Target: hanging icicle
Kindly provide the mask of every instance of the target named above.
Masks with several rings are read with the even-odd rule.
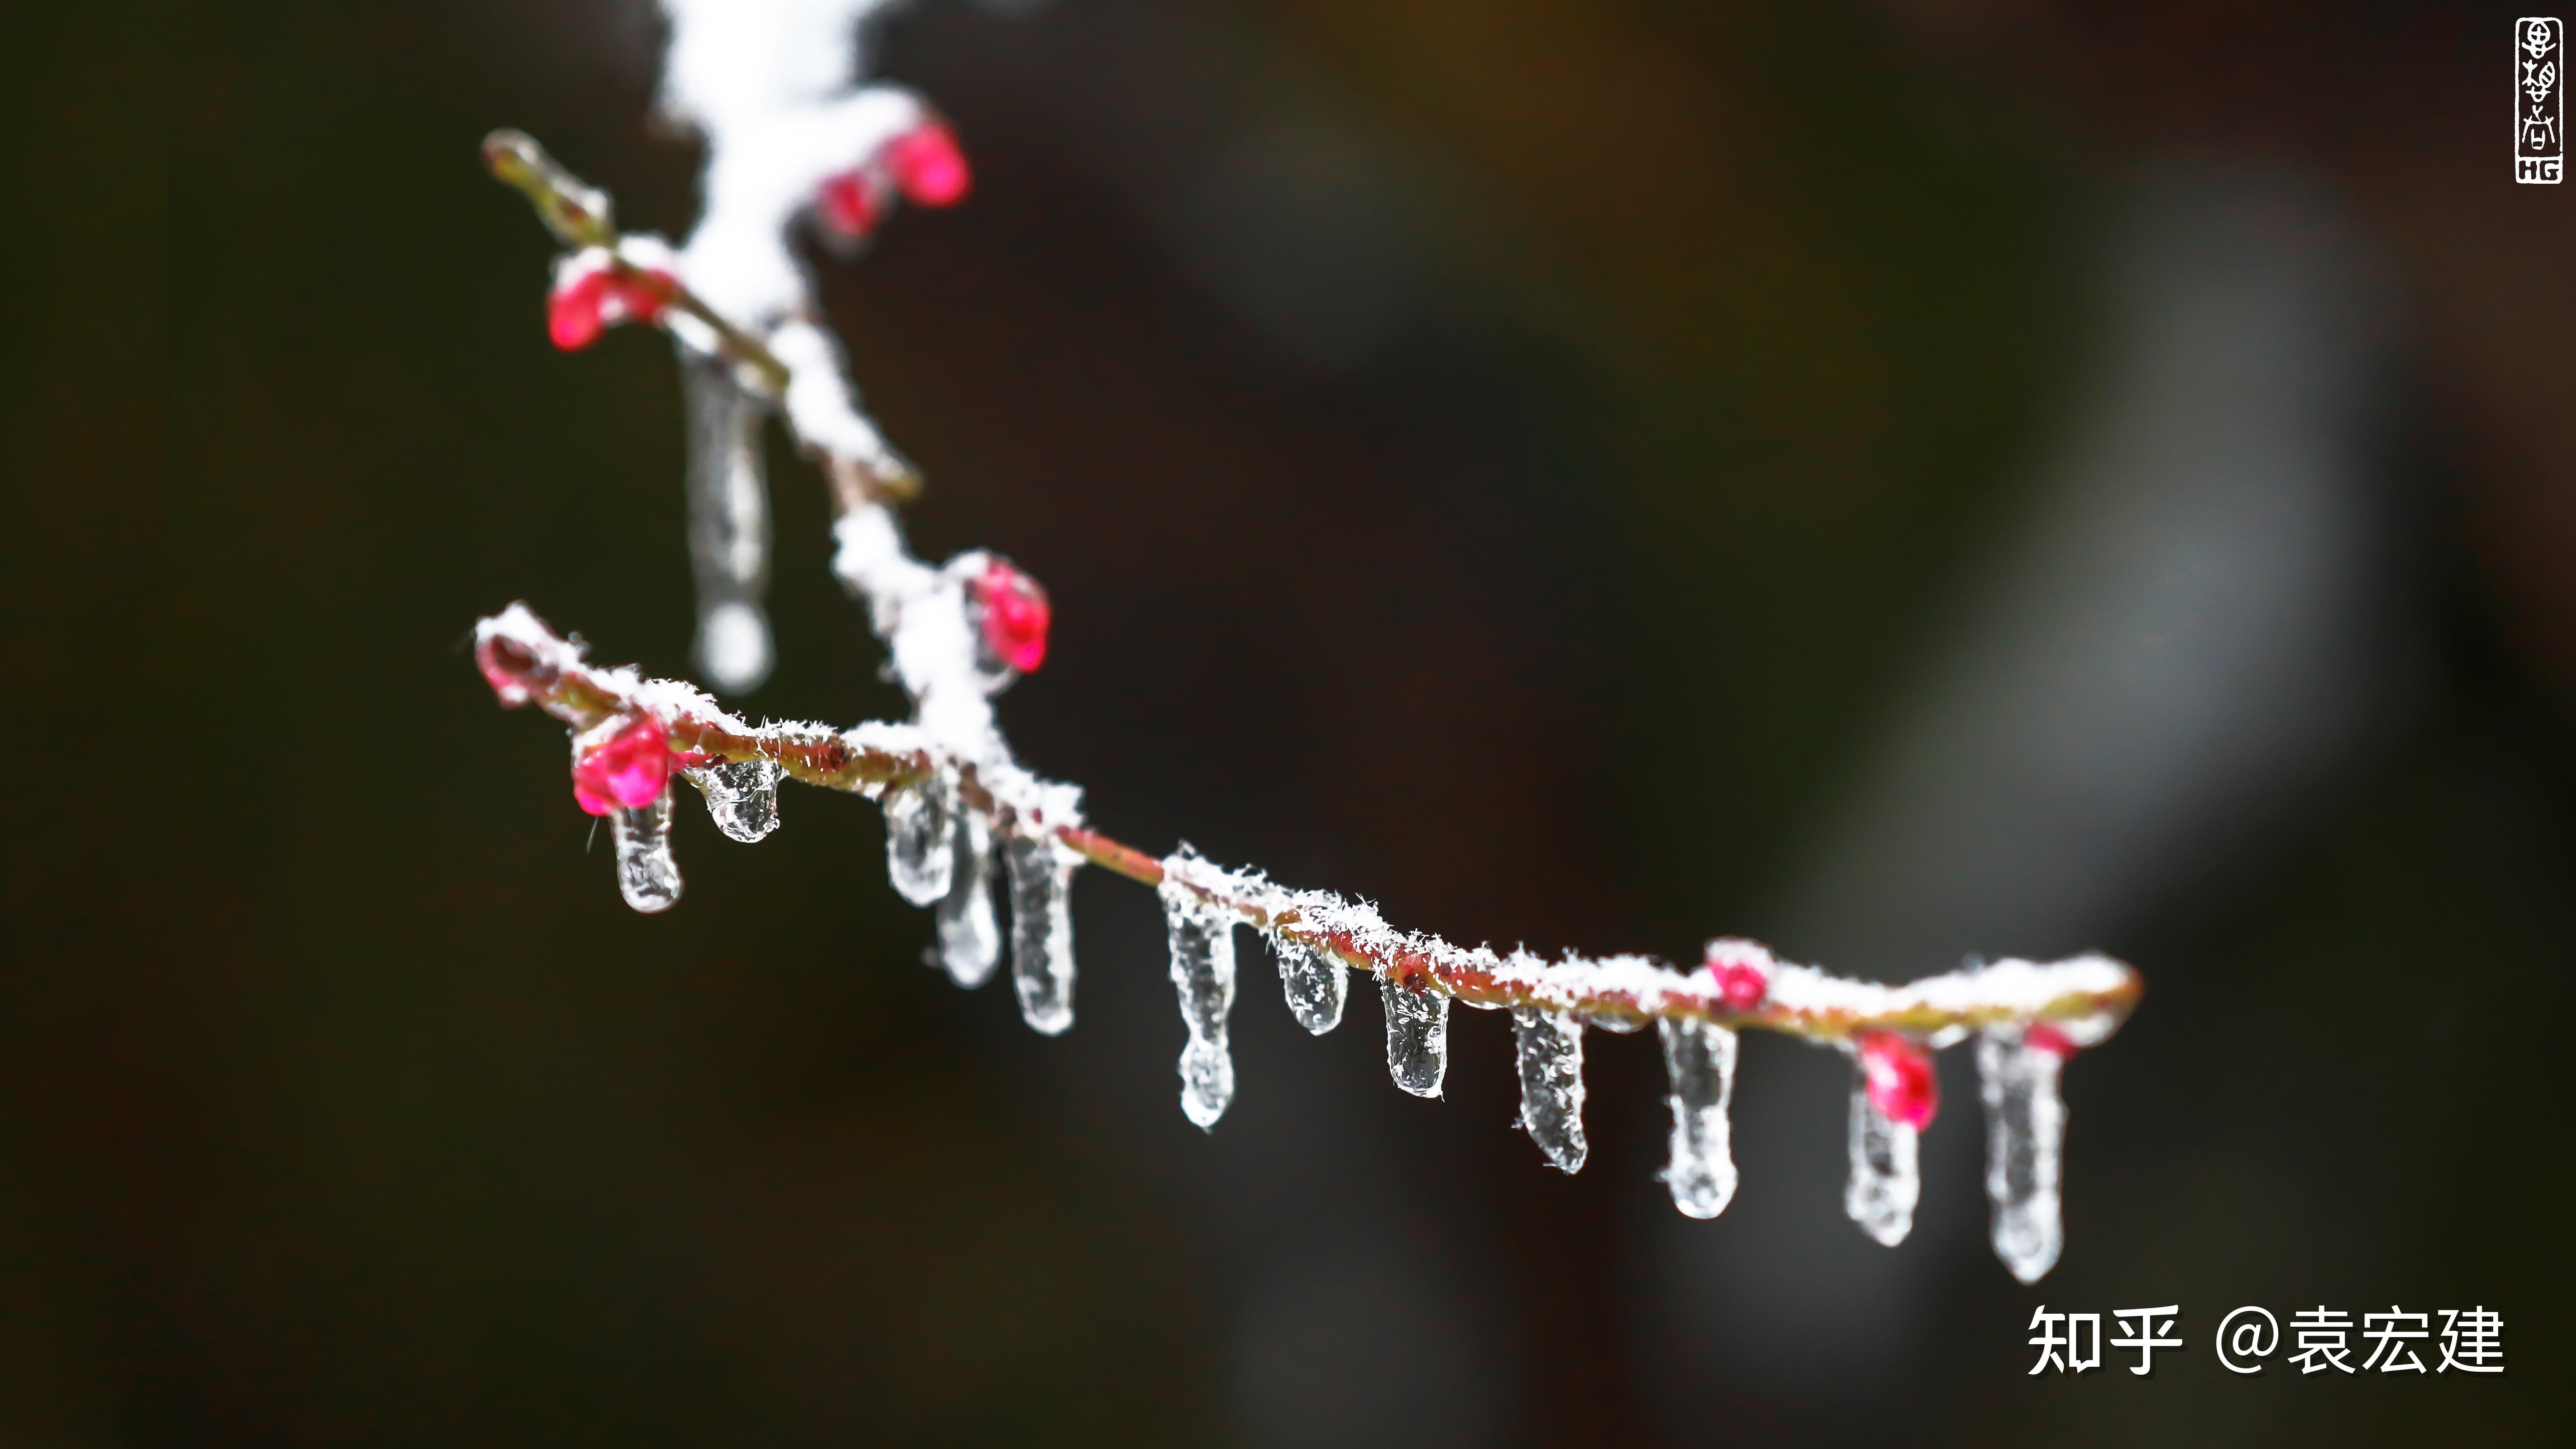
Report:
[[[1737,1171],[1731,1157],[1730,1106],[1738,1052],[1737,1033],[1703,1020],[1667,1017],[1658,1022],[1668,1074],[1668,1103],[1672,1116],[1665,1178],[1676,1208],[1687,1216],[1708,1220],[1723,1212],[1737,1189]]]
[[[1579,1171],[1589,1153],[1581,1116],[1586,1092],[1582,1075],[1582,1026],[1572,1013],[1525,1006],[1513,1009],[1518,1074],[1521,1088],[1521,1122],[1550,1164],[1569,1174]]]
[[[1193,1124],[1210,1131],[1230,1103],[1234,1090],[1234,1073],[1228,1037],[1228,1021],[1236,990],[1236,956],[1232,915],[1211,910],[1197,894],[1182,883],[1182,874],[1169,860],[1160,893],[1166,920],[1170,971],[1188,1038],[1179,1062],[1182,1110]],[[1177,855],[1173,861],[1195,858]]]

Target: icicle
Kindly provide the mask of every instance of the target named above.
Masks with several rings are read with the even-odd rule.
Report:
[[[620,889],[627,904],[637,912],[654,913],[669,909],[681,898],[682,882],[671,848],[672,797],[667,790],[646,806],[615,808],[610,817]]]
[[[1298,1023],[1311,1033],[1319,1035],[1332,1031],[1342,1019],[1347,997],[1347,967],[1326,952],[1303,941],[1278,933],[1269,937],[1287,1002]]]
[[[1075,967],[1070,914],[1070,883],[1079,860],[1048,837],[1013,836],[1004,843],[1004,854],[1013,914],[1012,959],[1014,982],[1025,1021],[1036,1031],[1054,1036],[1071,1027]]]
[[[1589,1153],[1581,1116],[1586,1091],[1582,1077],[1581,1024],[1572,1014],[1525,1006],[1514,1008],[1516,1057],[1521,1089],[1521,1122],[1551,1164],[1569,1174],[1579,1171]]]
[[[886,824],[889,878],[896,891],[917,906],[930,906],[949,894],[954,874],[954,859],[950,802],[945,784],[935,776],[887,793],[883,807]]]
[[[1161,890],[1170,952],[1170,971],[1189,1038],[1179,1060],[1182,1111],[1193,1124],[1210,1131],[1229,1104],[1235,1087],[1227,1030],[1236,987],[1236,959],[1232,916],[1211,910],[1172,873],[1167,873]]]
[[[698,607],[697,658],[718,690],[735,693],[757,687],[770,673],[773,654],[770,630],[760,602],[766,587],[770,525],[759,433],[761,404],[736,381],[731,364],[682,345],[680,351],[688,442],[687,482],[691,552]]]
[[[1871,1099],[1867,1072],[1856,1061],[1850,1108],[1850,1174],[1846,1191],[1846,1213],[1870,1236],[1886,1246],[1896,1246],[1908,1235],[1919,1194],[1918,1129],[1888,1116]]]
[[[1387,1025],[1387,1060],[1393,1083],[1406,1092],[1429,1099],[1441,1096],[1446,1064],[1446,1036],[1451,998],[1444,994],[1402,985],[1391,973],[1379,975],[1378,982]]]
[[[778,786],[785,768],[774,761],[755,760],[742,762],[721,761],[681,771],[703,796],[715,825],[729,838],[744,843],[757,842],[778,827]]]
[[[2060,1172],[2065,1113],[2058,1087],[2064,1052],[2027,1041],[2020,1027],[1998,1026],[1981,1033],[1977,1054],[1988,1141],[1986,1186],[1991,1208],[1991,1239],[1997,1255],[2020,1282],[2031,1284],[2050,1271],[2062,1248]]]
[[[1737,1190],[1737,1172],[1731,1158],[1730,1102],[1738,1052],[1738,1037],[1735,1031],[1695,1018],[1664,1018],[1658,1022],[1668,1073],[1671,1113],[1670,1160],[1664,1174],[1676,1207],[1687,1216],[1708,1220],[1722,1213]]]
[[[990,822],[982,812],[962,807],[954,812],[952,886],[935,910],[941,963],[959,986],[970,989],[984,984],[998,963],[1001,950],[1000,929],[993,901]]]

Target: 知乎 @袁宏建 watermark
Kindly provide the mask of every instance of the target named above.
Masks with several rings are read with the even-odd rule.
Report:
[[[2521,17],[2514,22],[2515,93],[2514,98],[2515,181],[2527,184],[2556,184],[2561,180],[2564,160],[2563,94],[2565,58],[2563,21],[2557,17]]]
[[[2411,1312],[2395,1305],[2385,1312],[2352,1313],[2322,1306],[2291,1312],[2295,1348],[2280,1360],[2310,1375],[2322,1371],[2400,1373],[2503,1373],[2502,1315],[2484,1307]],[[2126,1366],[2133,1375],[2150,1375],[2156,1350],[2183,1350],[2180,1305],[2112,1310],[2109,1315],[2117,1332],[2106,1339],[2102,1312],[2052,1312],[2043,1303],[2032,1316],[2030,1345],[2041,1351],[2028,1373],[2082,1373],[2103,1367],[2105,1350],[2136,1350],[2137,1362]],[[2247,1306],[2235,1309],[2219,1322],[2214,1344],[2220,1365],[2237,1374],[2259,1374],[2281,1349],[2281,1322],[2267,1308]],[[2438,1362],[2428,1366],[2421,1355],[2438,1353]],[[2357,1367],[2351,1360],[2355,1353],[2365,1354]]]

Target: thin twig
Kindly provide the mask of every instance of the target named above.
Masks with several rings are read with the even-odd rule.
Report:
[[[2143,984],[2133,968],[2096,955],[2046,965],[2006,961],[1893,987],[1782,967],[1761,1002],[1733,1007],[1711,972],[1680,973],[1627,957],[1621,971],[1579,960],[1542,964],[1449,946],[1435,939],[1314,919],[1297,893],[1242,888],[1237,879],[1214,871],[1181,882],[1193,893],[1252,925],[1327,952],[1346,965],[1429,988],[1479,1007],[1541,1006],[1630,1025],[1670,1015],[1821,1040],[1842,1040],[1872,1029],[1923,1035],[2038,1020],[2085,1024],[2088,1042],[2109,1034],[2138,1002]],[[1001,828],[1012,828],[1009,807],[974,786],[970,765],[942,758],[937,748],[892,749],[818,725],[749,725],[688,687],[589,666],[578,645],[516,611],[484,622],[480,663],[506,703],[533,703],[579,731],[621,715],[652,715],[664,726],[673,748],[736,761],[770,760],[803,783],[876,797],[961,766],[969,804],[994,813]],[[1088,862],[1128,879],[1159,887],[1168,875],[1163,861],[1092,830],[1060,825],[1052,835]]]

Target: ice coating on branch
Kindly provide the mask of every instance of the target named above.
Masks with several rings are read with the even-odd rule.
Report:
[[[1386,1020],[1386,1053],[1390,1076],[1397,1088],[1427,1099],[1441,1097],[1445,1078],[1447,1035],[1450,998],[1443,994],[1415,988],[1399,981],[1391,972],[1377,977]]]
[[[1311,1034],[1321,1035],[1334,1029],[1342,1020],[1348,993],[1347,967],[1307,942],[1282,934],[1274,934],[1269,938],[1288,1006],[1298,1023]]]
[[[1186,884],[1186,862],[1193,858],[1187,850],[1165,861],[1165,880],[1159,891],[1166,919],[1170,972],[1189,1037],[1179,1060],[1182,1109],[1191,1122],[1209,1131],[1230,1103],[1234,1090],[1234,1073],[1228,1038],[1228,1021],[1236,990],[1235,918],[1231,912],[1213,908]]]
[[[887,793],[884,805],[889,880],[899,894],[916,906],[931,906],[949,894],[954,877],[954,839],[951,827],[951,798],[946,782],[936,776]]]
[[[989,819],[980,811],[962,807],[954,812],[952,886],[937,906],[935,914],[940,962],[959,986],[970,990],[985,983],[998,963],[1001,951],[1000,927],[993,900],[992,835]]]
[[[807,294],[801,270],[788,244],[787,227],[826,179],[872,159],[893,139],[918,128],[928,117],[916,98],[901,89],[856,84],[863,63],[862,24],[885,0],[663,0],[671,25],[660,104],[668,117],[701,130],[709,151],[703,177],[704,213],[681,252],[682,276],[721,314],[764,331],[797,310]]]
[[[1014,835],[1005,841],[1003,850],[1012,906],[1012,961],[1014,985],[1025,1021],[1035,1030],[1051,1036],[1071,1027],[1075,969],[1070,912],[1070,885],[1080,859],[1045,835]]]
[[[2066,1116],[2060,1093],[2060,1073],[2071,1045],[2063,1033],[2040,1022],[2026,1031],[2010,1026],[1991,1027],[1978,1036],[1976,1052],[1987,1131],[1986,1191],[1989,1198],[1991,1240],[1998,1257],[2021,1283],[2034,1283],[2052,1268],[2063,1246],[2059,1169]]]
[[[667,791],[643,806],[617,808],[609,815],[619,886],[626,903],[637,912],[658,913],[676,904],[682,892],[682,882],[671,847],[672,801]]]
[[[1658,1020],[1668,1077],[1668,1104],[1672,1115],[1668,1165],[1663,1173],[1676,1208],[1692,1218],[1711,1219],[1723,1212],[1735,1193],[1738,1177],[1731,1155],[1730,1107],[1739,1045],[1736,1032],[1696,1018],[1676,1017]]]
[[[716,688],[733,693],[757,687],[769,674],[773,653],[769,627],[760,603],[767,585],[770,544],[769,504],[759,437],[763,408],[726,362],[683,348],[680,352],[688,446],[687,478],[690,548],[699,614],[695,653]]]
[[[1850,1099],[1849,1174],[1845,1200],[1846,1213],[1871,1237],[1885,1246],[1896,1246],[1910,1233],[1913,1213],[1920,1195],[1918,1129],[1891,1117],[1874,1102],[1868,1073],[1855,1052],[1855,1070]]]
[[[778,786],[785,770],[770,759],[739,762],[719,761],[682,771],[699,790],[707,803],[711,819],[728,838],[745,843],[755,843],[778,828]]]
[[[1517,1069],[1521,1091],[1521,1124],[1551,1164],[1569,1174],[1579,1171],[1589,1153],[1581,1115],[1586,1094],[1582,1073],[1582,1025],[1571,1013],[1524,1006],[1513,1009]]]

